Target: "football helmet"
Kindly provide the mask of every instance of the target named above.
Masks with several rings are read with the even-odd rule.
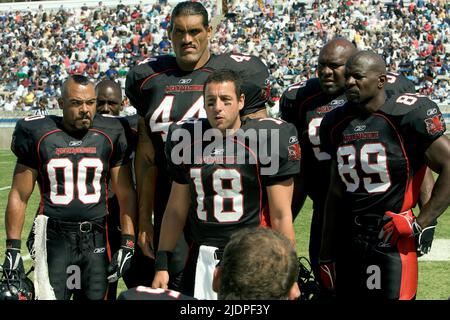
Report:
[[[320,286],[318,282],[315,278],[311,266],[310,261],[305,257],[299,257],[298,260],[299,272],[297,281],[301,292],[299,300],[316,300],[319,298],[320,290]]]
[[[0,279],[0,301],[5,300],[34,300],[35,293],[34,292],[34,285],[32,281],[28,278],[26,274],[15,271],[11,271],[12,276],[7,276],[5,272],[1,270],[2,275]]]

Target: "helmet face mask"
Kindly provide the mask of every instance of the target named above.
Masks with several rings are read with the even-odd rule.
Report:
[[[0,301],[5,300],[34,300],[34,285],[32,281],[24,274],[20,275],[17,271],[13,272],[13,277],[7,277],[4,271],[0,281]]]

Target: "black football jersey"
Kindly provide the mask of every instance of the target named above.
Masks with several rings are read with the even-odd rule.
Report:
[[[118,296],[118,300],[151,300],[155,301],[172,300],[198,300],[193,297],[188,296],[181,293],[177,291],[173,290],[158,288],[154,288],[142,286],[139,286],[134,288],[129,289],[123,292]]]
[[[310,198],[315,201],[325,201],[326,195],[326,189],[324,192],[324,186],[328,186],[329,182],[329,177],[330,155],[322,148],[319,133],[320,124],[326,113],[345,104],[346,100],[345,95],[335,95],[331,96],[323,93],[318,79],[315,78],[290,86],[283,94],[280,101],[280,109],[282,119],[295,125],[298,132],[302,151],[302,159],[306,182],[306,191]]]
[[[345,197],[352,213],[358,215],[367,213],[382,214],[388,210],[396,212],[401,212],[410,209],[416,205],[420,188],[426,168],[424,153],[430,144],[436,139],[445,133],[445,123],[439,108],[435,103],[423,96],[412,94],[395,95],[383,105],[377,112],[365,117],[359,116],[355,107],[348,103],[342,107],[332,111],[325,116],[321,126],[321,139],[323,148],[336,159],[340,176],[346,187]]]
[[[64,131],[61,117],[53,116],[34,116],[23,119],[18,122],[14,131],[11,145],[11,149],[17,157],[17,162],[37,170],[38,174],[37,181],[39,185],[41,194],[41,201],[38,212],[47,216],[68,221],[74,221],[91,220],[103,217],[107,214],[107,199],[109,176],[109,172],[112,167],[119,166],[128,162],[130,157],[130,150],[123,124],[116,118],[106,117],[98,115],[94,118],[93,125],[83,137],[74,137]]]
[[[283,94],[280,101],[280,106],[281,116],[284,120],[295,124],[299,135],[305,172],[305,177],[307,181],[306,188],[308,194],[313,201],[325,202],[326,196],[326,191],[323,186],[328,186],[329,182],[330,162],[331,157],[321,146],[319,129],[322,120],[326,113],[345,104],[347,100],[345,94],[328,96],[322,91],[318,78],[315,78],[290,86]],[[387,81],[385,88],[388,98],[396,94],[405,93],[414,93],[414,84],[403,76],[392,72],[387,72]]]
[[[270,225],[267,198],[266,187],[288,179],[299,172],[301,152],[294,126],[283,121],[270,118],[247,120],[235,134],[225,137],[218,134],[211,140],[207,138],[212,131],[208,121],[204,119],[184,122],[171,125],[166,146],[166,153],[173,180],[182,184],[190,184],[191,204],[188,217],[188,228],[191,240],[200,245],[207,245],[224,248],[231,234],[240,228],[262,225]],[[180,134],[186,137],[186,141],[178,138]]]
[[[203,84],[211,72],[216,69],[229,68],[241,73],[244,78],[244,91],[246,98],[244,110],[245,114],[253,112],[263,107],[268,98],[268,70],[258,57],[236,54],[223,54],[221,55],[212,55],[209,61],[203,67],[193,71],[184,71],[179,68],[174,56],[162,56],[148,59],[136,66],[128,73],[126,83],[126,93],[132,104],[137,110],[138,114],[144,118],[157,153],[164,157],[164,153],[158,151],[163,149],[163,143],[166,139],[168,129],[171,123],[190,118],[206,118],[206,113],[203,106]]]
[[[161,56],[147,59],[134,67],[127,75],[125,91],[132,105],[136,108],[139,115],[145,118],[146,126],[155,149],[155,161],[158,168],[157,183],[157,199],[154,209],[156,226],[160,225],[161,219],[170,191],[170,179],[167,170],[167,163],[164,152],[164,145],[169,127],[173,122],[193,118],[206,118],[206,113],[203,106],[203,85],[207,78],[213,70],[224,68],[232,69],[243,74],[244,80],[245,106],[242,113],[247,114],[265,107],[265,103],[268,99],[270,90],[268,78],[269,74],[267,68],[259,58],[250,55],[232,54],[222,54],[220,55],[212,55],[209,61],[202,68],[192,71],[184,71],[179,68],[174,56]]]
[[[384,85],[387,96],[388,99],[394,96],[395,95],[403,93],[415,93],[415,87],[414,83],[402,75],[392,72],[387,72],[387,83]]]

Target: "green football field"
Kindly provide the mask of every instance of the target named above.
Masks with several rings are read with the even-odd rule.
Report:
[[[419,282],[417,298],[423,300],[447,300],[450,295],[450,261],[445,261],[439,262],[419,261]],[[4,216],[15,160],[14,155],[8,150],[0,150],[0,216],[1,221],[0,240],[0,263],[3,263],[5,241]],[[304,207],[295,222],[298,250],[299,255],[307,256],[307,250],[309,235],[309,228],[312,210],[311,207],[311,202],[307,200]],[[39,191],[37,185],[27,208],[25,225],[22,237],[22,255],[27,255],[25,244],[26,238],[31,227],[32,222],[39,200]],[[441,217],[436,232],[435,239],[450,239],[450,209],[448,209]],[[32,266],[30,260],[25,260],[26,271]],[[126,289],[121,280],[119,283],[119,292]]]

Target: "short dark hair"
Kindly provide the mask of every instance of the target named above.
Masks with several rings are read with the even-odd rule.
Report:
[[[235,87],[235,92],[238,99],[240,99],[239,98],[243,92],[242,87],[243,87],[243,83],[242,76],[238,73],[230,69],[218,69],[216,70],[215,70],[209,75],[204,84],[203,93],[205,93],[206,88],[208,84],[213,83],[231,82],[234,83]]]
[[[180,2],[176,5],[172,11],[171,16],[171,21],[175,18],[179,16],[183,16],[202,15],[202,24],[206,29],[209,25],[209,20],[208,13],[205,7],[199,2],[187,1],[183,1],[185,2]],[[169,32],[171,32],[173,28],[172,22],[171,22],[169,26]]]
[[[82,75],[77,74],[73,75],[72,75],[63,82],[61,92],[61,97],[64,98],[65,98],[66,88],[68,83],[71,81],[75,82],[77,84],[81,85],[86,86],[90,84],[94,85],[93,84],[89,79],[88,77]]]
[[[107,79],[106,79],[97,83],[95,87],[96,92],[97,92],[104,87],[109,87],[117,90],[121,92],[119,93],[122,93],[122,90],[121,85],[117,82],[113,80]]]
[[[298,276],[298,270],[297,255],[293,245],[285,236],[278,232],[269,228],[257,227],[258,228],[243,229],[235,233],[231,238],[225,248],[222,261],[221,260],[222,272],[218,295],[219,300],[280,300],[287,299],[290,290],[296,281]]]

